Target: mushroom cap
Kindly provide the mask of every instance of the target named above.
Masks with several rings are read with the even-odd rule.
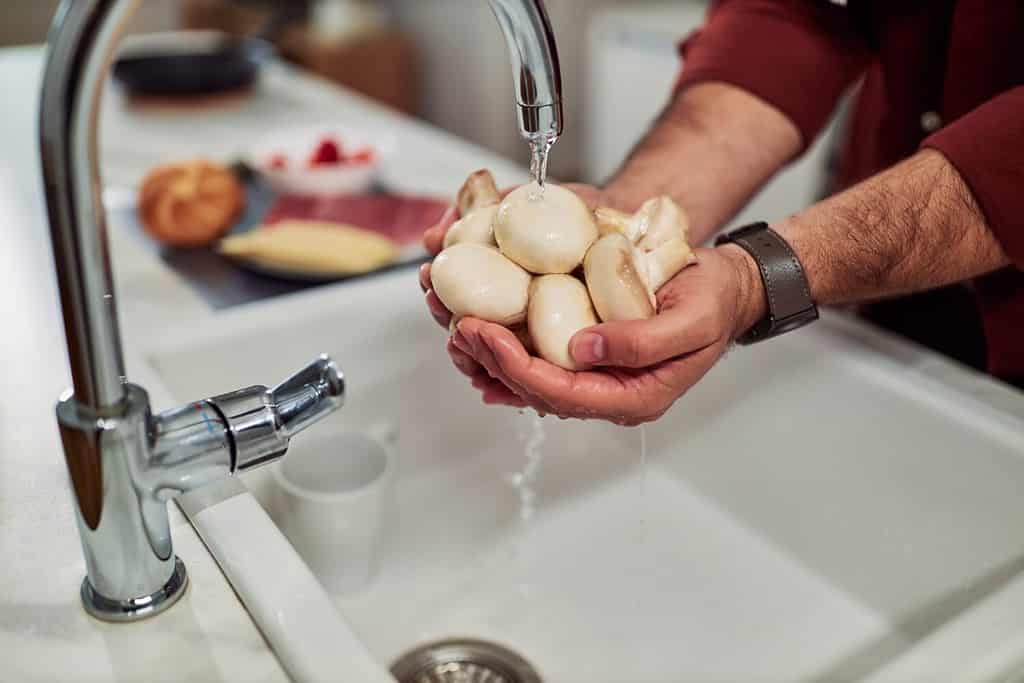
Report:
[[[530,272],[541,274],[555,274],[570,273],[582,262],[587,250],[598,236],[598,229],[592,214],[583,201],[571,190],[549,183],[541,188],[534,182],[515,189],[500,203],[494,225],[495,238],[503,254]]]
[[[498,207],[497,203],[488,206],[477,208],[464,215],[450,227],[444,238],[443,247],[447,248],[455,244],[464,243],[477,243],[496,247],[493,230],[493,225]]]
[[[433,289],[441,301],[457,318],[471,316],[505,325],[512,325],[522,322],[526,317],[531,275],[492,247],[474,243],[462,243],[446,248],[435,258],[431,267],[431,281]]]
[[[580,370],[585,368],[574,361],[569,352],[569,342],[577,332],[598,323],[586,286],[571,275],[552,274],[536,277],[531,284],[528,317],[528,329],[536,351],[540,357],[567,370]]]
[[[481,169],[469,175],[457,194],[456,205],[460,216],[465,217],[474,210],[499,203],[501,198],[492,174],[487,169]]]
[[[624,235],[617,233],[608,233],[597,241],[587,253],[584,263],[584,272],[588,290],[594,306],[603,322],[651,318],[656,313],[656,301],[652,290],[649,286],[641,255]]]

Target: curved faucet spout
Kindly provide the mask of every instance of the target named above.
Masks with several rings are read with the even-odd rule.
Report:
[[[503,33],[510,54],[521,135],[531,142],[553,140],[561,134],[563,126],[561,72],[554,34],[542,0],[488,0]]]
[[[126,396],[124,366],[113,286],[98,164],[96,122],[105,78],[118,38],[140,0],[66,0],[60,7],[52,30],[40,112],[40,137],[44,183],[69,356],[76,400],[100,413],[122,403]]]

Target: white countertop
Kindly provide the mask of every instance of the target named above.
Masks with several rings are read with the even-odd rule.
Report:
[[[7,285],[0,294],[0,310],[6,318],[0,412],[0,553],[4,556],[0,577],[0,680],[286,680],[285,674],[194,531],[175,507],[171,509],[176,550],[189,566],[193,586],[180,604],[159,619],[133,626],[109,626],[86,617],[76,595],[85,570],[73,519],[69,487],[53,414],[53,404],[69,379],[42,196],[35,132],[36,107],[41,61],[40,49],[0,50],[0,85],[9,104],[0,113],[0,219],[7,241],[0,258]],[[130,187],[155,163],[199,154],[230,160],[249,140],[272,127],[340,119],[359,126],[386,126],[398,139],[402,162],[386,169],[386,181],[396,188],[447,195],[472,169],[488,165],[503,184],[522,179],[519,168],[428,126],[385,111],[362,99],[275,64],[268,72],[258,94],[229,108],[191,113],[129,110],[115,91],[108,95],[103,119],[102,162],[107,185]],[[144,365],[133,351],[144,348],[163,332],[201,323],[216,314],[132,236],[115,233],[111,237],[129,374],[146,384]],[[971,642],[977,653],[1013,645],[1000,626],[1020,613],[1024,600],[1019,577],[969,615],[960,629],[946,630],[898,659],[885,680],[909,680],[943,656],[954,662],[958,649]],[[1005,412],[1024,415],[1024,403],[1017,394],[931,354],[897,346],[891,351],[901,359]]]
[[[36,134],[37,104],[43,57],[41,48],[0,49],[0,85],[7,103],[0,112],[0,226],[6,241],[0,260],[6,286],[0,292],[0,309],[6,324],[0,347],[5,361],[0,384],[0,502],[0,653],[0,680],[198,680],[281,681],[287,677],[208,552],[175,506],[170,506],[175,549],[188,566],[192,585],[180,604],[158,619],[130,626],[104,624],[86,616],[77,597],[85,567],[74,522],[72,500],[54,416],[55,399],[70,383],[43,198]],[[520,171],[473,146],[278,64],[269,68],[256,95],[221,108],[189,113],[163,110],[130,111],[114,88],[107,93],[101,131],[102,169],[107,186],[132,187],[154,163],[200,155],[228,160],[238,154],[249,140],[271,128],[313,122],[339,121],[385,127],[398,137],[404,163],[385,179],[394,187],[447,195],[473,168],[489,165],[503,182],[515,182]],[[111,235],[128,374],[139,378],[142,364],[132,351],[162,329],[194,323],[214,315],[208,306],[133,237]]]

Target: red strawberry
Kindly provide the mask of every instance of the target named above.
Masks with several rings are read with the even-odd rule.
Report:
[[[325,138],[319,144],[309,162],[310,167],[329,165],[336,165],[341,163],[343,155],[339,144],[330,138]]]

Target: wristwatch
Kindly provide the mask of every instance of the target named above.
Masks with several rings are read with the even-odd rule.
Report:
[[[747,251],[758,264],[767,299],[768,314],[737,340],[739,344],[747,345],[768,339],[799,328],[818,319],[819,315],[817,307],[812,299],[804,271],[796,255],[788,243],[765,222],[759,222],[742,227],[719,236],[715,242],[716,246],[733,243]]]

